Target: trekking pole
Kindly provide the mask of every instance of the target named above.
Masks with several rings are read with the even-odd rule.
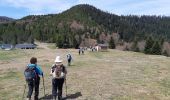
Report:
[[[26,87],[26,83],[24,86],[24,90],[22,100],[24,100],[25,91]]]
[[[66,82],[66,78],[65,76],[65,81],[66,93],[66,98],[67,96],[67,86]]]
[[[44,81],[44,77],[42,73],[43,82],[44,94],[45,97],[45,88]]]

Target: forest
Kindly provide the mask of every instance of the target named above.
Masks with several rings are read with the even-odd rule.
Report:
[[[34,43],[34,40],[38,40],[44,42],[55,43],[59,48],[68,47],[72,47],[77,48],[83,40],[87,38],[94,39],[99,43],[105,43],[114,44],[112,38],[112,33],[116,33],[119,34],[119,40],[122,40],[126,42],[136,42],[144,40],[146,41],[149,37],[159,42],[159,45],[161,45],[161,40],[165,41],[169,41],[170,35],[170,17],[164,16],[147,16],[149,15],[135,16],[137,15],[120,16],[107,12],[103,11],[92,6],[87,4],[82,4],[74,6],[67,10],[63,12],[58,14],[38,15],[30,15],[17,20],[13,20],[9,22],[0,24],[0,43],[10,43],[14,44],[21,43]],[[106,39],[100,38],[102,33],[108,38]]]

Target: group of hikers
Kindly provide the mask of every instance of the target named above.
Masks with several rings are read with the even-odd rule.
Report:
[[[80,48],[78,49],[79,55],[81,54],[84,54],[85,48]]]
[[[34,100],[38,100],[39,92],[40,77],[41,75],[44,81],[43,74],[43,73],[40,67],[37,63],[37,59],[36,57],[32,57],[30,60],[30,64],[27,65],[25,70],[24,73],[25,77],[28,87],[27,100],[31,100],[32,92],[33,94],[33,88],[35,92],[34,96]],[[64,82],[66,78],[67,70],[65,66],[63,65],[62,60],[60,56],[56,56],[55,61],[53,62],[55,62],[52,66],[51,70],[50,75],[52,75],[52,95],[53,100],[57,100],[56,99],[58,95],[58,100],[62,100],[62,90]],[[72,58],[70,53],[69,52],[67,56],[68,64],[69,65],[71,64],[71,60]]]
[[[78,51],[79,55],[83,54],[84,56],[84,52],[89,49],[86,47],[81,47],[77,49],[79,50]],[[97,47],[90,46],[90,48],[89,48],[92,52],[97,51],[100,49]]]

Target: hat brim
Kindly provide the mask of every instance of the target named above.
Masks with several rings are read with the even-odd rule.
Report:
[[[55,63],[61,63],[63,61],[61,60],[55,60]]]

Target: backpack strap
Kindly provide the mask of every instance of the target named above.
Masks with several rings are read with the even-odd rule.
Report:
[[[61,67],[62,65],[62,72],[65,73],[66,73],[66,70],[64,65],[62,63]]]
[[[56,67],[56,64],[53,64],[51,70],[52,68],[52,73],[53,73]]]
[[[56,65],[56,64],[53,64],[52,67],[52,74],[57,66]],[[62,66],[62,72],[65,73],[65,67],[62,63],[61,68]]]

